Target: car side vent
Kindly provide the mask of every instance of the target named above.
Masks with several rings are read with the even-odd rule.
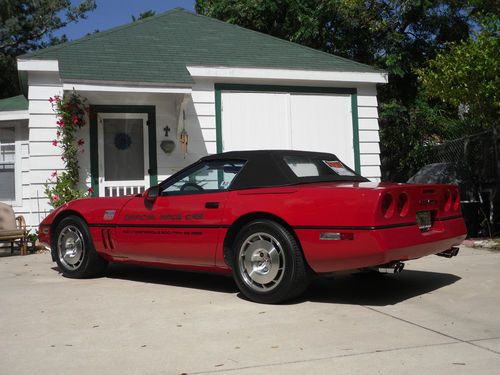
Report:
[[[111,249],[114,249],[114,246],[113,242],[111,238],[111,229],[107,229],[107,231],[108,243]]]
[[[112,240],[111,237],[111,229],[102,229],[101,232],[101,237],[104,248],[105,249],[114,249],[114,245]]]
[[[105,233],[105,231],[107,230],[103,229],[101,231],[101,237],[104,248],[104,249],[108,249],[107,238],[105,237],[107,237]]]

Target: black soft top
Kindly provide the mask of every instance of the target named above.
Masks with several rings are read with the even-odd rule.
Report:
[[[324,164],[325,173],[319,176],[298,177],[290,168],[285,161],[285,157],[303,157],[319,161],[340,161],[334,154],[306,151],[284,150],[259,150],[257,151],[235,151],[216,154],[204,157],[199,161],[235,160],[246,161],[245,165],[234,179],[230,187],[231,190],[246,189],[250,188],[294,185],[306,183],[346,181],[363,182],[369,181],[367,179],[357,174],[345,165],[343,166],[354,175],[350,176],[344,176],[336,173]]]

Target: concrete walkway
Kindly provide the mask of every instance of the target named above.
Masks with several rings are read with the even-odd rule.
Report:
[[[118,266],[111,267],[106,278],[72,281],[61,276],[47,254],[0,258],[0,374],[205,374],[216,373],[239,374],[416,374],[498,374],[500,367],[500,252],[462,248],[459,256],[451,260],[434,256],[407,263],[407,270],[396,276],[343,276],[333,279],[315,281],[301,300],[279,306],[259,305],[242,299],[231,279],[227,277]]]

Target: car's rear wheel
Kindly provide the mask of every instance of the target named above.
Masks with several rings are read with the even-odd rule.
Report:
[[[279,303],[297,296],[303,292],[308,286],[308,273],[300,247],[294,236],[282,225],[272,220],[258,220],[245,225],[237,235],[233,252],[233,275],[240,290],[247,298],[260,303]]]
[[[95,250],[87,225],[80,217],[74,216],[63,218],[56,228],[52,246],[55,246],[55,255],[56,261],[60,269],[64,276],[74,278],[86,278],[96,276],[101,274],[106,270],[107,263]]]

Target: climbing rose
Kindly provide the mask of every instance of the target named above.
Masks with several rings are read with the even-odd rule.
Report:
[[[56,177],[57,175],[57,171],[53,171],[51,175],[52,177]]]
[[[77,125],[78,123],[78,117],[75,115],[72,116],[72,121],[73,125]]]
[[[53,140],[52,143],[53,146],[57,146],[58,142],[57,140]]]
[[[77,142],[79,146],[81,146],[85,143],[83,139],[79,139],[78,142]]]
[[[59,196],[57,195],[53,195],[52,198],[53,201],[55,202],[59,201]]]
[[[88,193],[92,194],[94,191],[92,187],[90,187],[87,189]]]
[[[63,127],[65,126],[65,123],[63,119],[61,119],[56,122],[58,126]]]

